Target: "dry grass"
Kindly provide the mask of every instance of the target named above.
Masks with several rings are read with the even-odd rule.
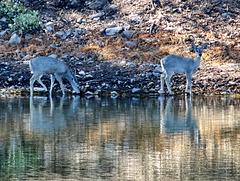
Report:
[[[99,46],[99,42],[93,42],[93,37],[89,38],[84,47],[76,41],[71,41],[65,42],[55,37],[39,37],[43,40],[41,42],[34,38],[17,46],[13,45],[4,44],[2,39],[0,49],[0,53],[6,60],[15,58],[22,59],[25,55],[36,56],[55,54],[59,57],[65,54],[72,54],[78,57],[84,52],[87,54],[97,54],[101,58],[107,59],[112,61],[125,60],[140,62],[149,62],[158,63],[160,59],[168,54],[174,54],[189,57],[195,57],[194,53],[189,51],[191,46],[191,42],[187,40],[188,33],[184,34],[175,33],[168,31],[160,31],[153,35],[148,34],[144,32],[140,32],[129,41],[136,41],[138,46],[128,47],[124,44],[126,40],[118,36],[112,37],[100,37],[103,46]],[[224,63],[225,62],[239,62],[240,58],[239,53],[240,49],[238,40],[233,40],[230,42],[221,41],[217,44],[211,44],[208,49],[204,51],[203,57],[203,61],[208,62]],[[214,34],[208,32],[203,34],[202,38],[197,41],[204,43],[204,39],[208,42],[215,39]],[[58,43],[58,47],[51,46]]]

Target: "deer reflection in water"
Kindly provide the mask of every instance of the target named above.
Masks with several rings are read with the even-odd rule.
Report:
[[[53,99],[51,95],[49,98],[45,97],[39,97],[41,96],[37,97],[30,97],[30,113],[31,125],[31,129],[35,131],[52,131],[58,129],[62,129],[67,127],[67,120],[69,120],[65,118],[68,118],[75,114],[77,110],[76,110],[78,102],[79,102],[80,96],[75,96],[74,99],[69,99],[64,96],[63,96],[59,99]]]
[[[203,180],[207,178],[233,180],[239,176],[239,118],[239,100],[231,104],[220,99],[196,97],[193,102],[190,97],[164,97],[143,99],[123,98],[119,99],[99,98],[87,99],[78,97],[72,98],[63,97],[59,98],[33,97],[31,101],[30,122],[30,131],[25,135],[26,131],[20,123],[25,124],[26,118],[22,120],[18,111],[19,119],[14,116],[15,122],[11,122],[5,127],[7,121],[6,114],[13,115],[12,108],[19,102],[6,102],[2,108],[2,132],[7,141],[2,147],[2,162],[6,162],[2,169],[7,168],[5,174],[12,170],[14,176],[24,170],[27,171],[25,180],[31,179],[34,174],[42,178],[49,178],[49,180],[73,179],[80,180],[88,179],[95,180],[108,176],[108,180],[157,180],[180,179],[191,180],[195,175],[197,180]],[[10,157],[13,157],[11,153],[17,153],[21,150],[26,154],[30,151],[28,155],[15,154],[13,161],[23,159],[13,167]],[[25,103],[20,106],[28,109],[23,112],[29,122],[29,106]],[[19,163],[23,163],[27,165],[19,170]],[[201,130],[201,140],[198,138]],[[29,174],[29,167],[30,171],[37,170]],[[5,133],[7,129],[11,130]]]
[[[199,132],[198,127],[196,122],[197,121],[192,118],[192,97],[185,96],[185,103],[179,100],[174,100],[174,98],[170,97],[166,99],[165,97],[161,96],[160,98],[159,96],[160,106],[160,117],[161,123],[160,125],[162,134],[163,133],[167,133],[171,134],[178,133],[184,131],[188,131],[192,134],[194,134],[194,139],[199,139]],[[182,114],[182,109],[185,109],[185,115]]]

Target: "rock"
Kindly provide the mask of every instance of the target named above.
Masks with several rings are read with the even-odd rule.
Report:
[[[131,92],[133,93],[137,93],[141,91],[141,88],[133,88]]]
[[[89,74],[90,75],[87,75],[85,76],[84,81],[88,81],[94,79],[94,77],[93,76]]]
[[[161,74],[158,72],[153,72],[153,75],[156,77],[160,77]]]
[[[8,43],[11,44],[19,44],[21,42],[21,38],[19,37],[18,36],[15,32],[11,37]]]
[[[135,66],[135,64],[131,62],[128,62],[126,65],[132,68],[136,67]]]
[[[132,15],[131,18],[132,18],[132,22],[138,24],[142,23],[142,18],[136,14],[137,15]]]
[[[69,54],[65,54],[67,55],[63,55],[62,57],[63,59],[67,59],[72,56]]]
[[[10,29],[5,29],[5,30],[0,32],[0,38],[7,34],[7,33],[9,30]]]
[[[30,34],[26,34],[25,37],[26,42],[27,41],[33,38],[34,37]]]
[[[77,73],[81,76],[85,76],[86,74],[82,69],[81,71]]]
[[[107,12],[109,12],[106,14],[111,15],[111,13],[115,12],[117,9],[117,5],[113,4],[110,5],[103,9]]]
[[[107,29],[105,28],[103,29],[101,29],[100,32],[101,35],[106,35],[105,30]]]
[[[54,31],[54,23],[53,22],[49,22],[45,24],[45,29],[48,31],[46,32],[50,32]]]
[[[63,31],[58,31],[57,33],[56,31],[56,35],[55,33],[56,37],[63,39],[61,40],[63,40],[67,38],[67,34]]]
[[[72,29],[69,29],[66,33],[66,35],[67,37],[71,35],[73,33]]]
[[[111,97],[117,97],[119,95],[116,91],[112,91],[111,93]]]
[[[129,39],[133,36],[133,32],[129,31],[123,31],[122,36],[124,38]]]
[[[126,65],[127,62],[124,60],[123,59],[120,63],[121,67],[122,66]]]
[[[151,81],[148,85],[148,88],[153,88],[154,87],[154,83],[152,82]]]
[[[56,49],[55,48],[57,47],[56,44],[51,44],[47,47],[52,48]]]
[[[99,10],[103,9],[103,7],[107,4],[107,0],[95,0],[91,1],[88,5],[88,7],[92,10]]]
[[[159,65],[155,67],[154,72],[158,72],[162,73],[163,71],[161,66]]]
[[[113,28],[118,27],[114,24],[110,23],[106,26],[109,28]]]
[[[13,80],[12,76],[11,78],[10,76],[8,79],[9,82],[12,82]]]
[[[137,42],[129,41],[125,41],[125,45],[131,47],[138,45],[137,44]]]
[[[110,36],[118,34],[122,32],[123,32],[124,28],[123,30],[123,27],[115,27],[113,28],[106,28],[104,32],[106,35]]]
[[[146,77],[150,77],[154,74],[151,72],[147,72],[146,75]]]
[[[150,91],[148,92],[156,92],[156,89],[152,88],[148,90]]]
[[[89,18],[94,19],[99,18],[100,19],[103,15],[104,17],[104,12],[98,12],[100,13],[93,14],[89,16]]]
[[[75,34],[81,35],[79,34],[84,34],[84,30],[81,28],[77,28],[79,29],[75,29]]]
[[[60,31],[56,32],[55,36],[56,34],[56,37],[63,39],[61,40],[64,40],[69,36],[72,34],[72,30],[71,29],[66,32],[62,31]]]
[[[83,19],[84,18],[78,18],[77,20],[77,24],[78,23],[80,24],[84,22]]]
[[[117,6],[113,4],[111,5],[107,4],[109,5],[104,6],[103,10],[106,16],[114,16],[112,15],[116,14],[117,10]]]
[[[125,31],[130,30],[131,26],[132,25],[126,24],[124,24],[123,28],[124,26],[124,30],[127,30]]]
[[[78,7],[78,1],[76,0],[72,0],[70,4],[71,7],[76,7],[74,8]]]
[[[44,41],[43,40],[39,38],[36,38],[34,39],[40,42]]]
[[[229,17],[233,14],[228,12],[227,13],[223,13],[221,16],[225,19],[231,18]]]
[[[94,95],[94,93],[90,91],[88,91],[84,94],[87,95]]]

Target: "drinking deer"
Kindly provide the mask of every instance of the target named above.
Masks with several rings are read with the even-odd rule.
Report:
[[[52,94],[52,90],[54,85],[55,78],[56,78],[60,85],[63,96],[65,93],[64,91],[65,87],[62,78],[66,78],[71,84],[71,85],[76,93],[80,93],[75,75],[71,73],[68,67],[63,61],[50,57],[39,57],[32,59],[29,64],[31,72],[33,75],[30,80],[30,91],[32,96],[33,94],[33,86],[35,81],[37,80],[43,87],[46,92],[48,90],[41,80],[42,75],[45,74],[51,74],[51,80],[50,95]]]
[[[183,57],[175,55],[169,55],[165,57],[161,60],[161,65],[163,70],[163,74],[161,76],[161,88],[159,91],[160,94],[166,93],[164,91],[164,79],[166,82],[167,88],[170,95],[174,94],[172,92],[169,84],[172,76],[174,73],[185,74],[186,74],[186,77],[187,83],[185,91],[186,93],[190,93],[191,96],[192,94],[192,85],[191,81],[192,77],[192,74],[196,72],[200,64],[202,53],[203,50],[206,49],[208,44],[206,42],[201,48],[197,48],[195,44],[192,44],[192,48],[194,49],[196,54],[196,58],[194,59]]]

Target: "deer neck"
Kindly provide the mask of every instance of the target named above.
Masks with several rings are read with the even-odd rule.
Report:
[[[194,60],[195,62],[196,68],[198,68],[200,64],[201,60],[201,56],[197,55]]]
[[[194,60],[195,64],[194,62],[194,67],[193,72],[195,73],[197,71],[200,64],[201,59],[201,55],[200,57],[198,54]]]

